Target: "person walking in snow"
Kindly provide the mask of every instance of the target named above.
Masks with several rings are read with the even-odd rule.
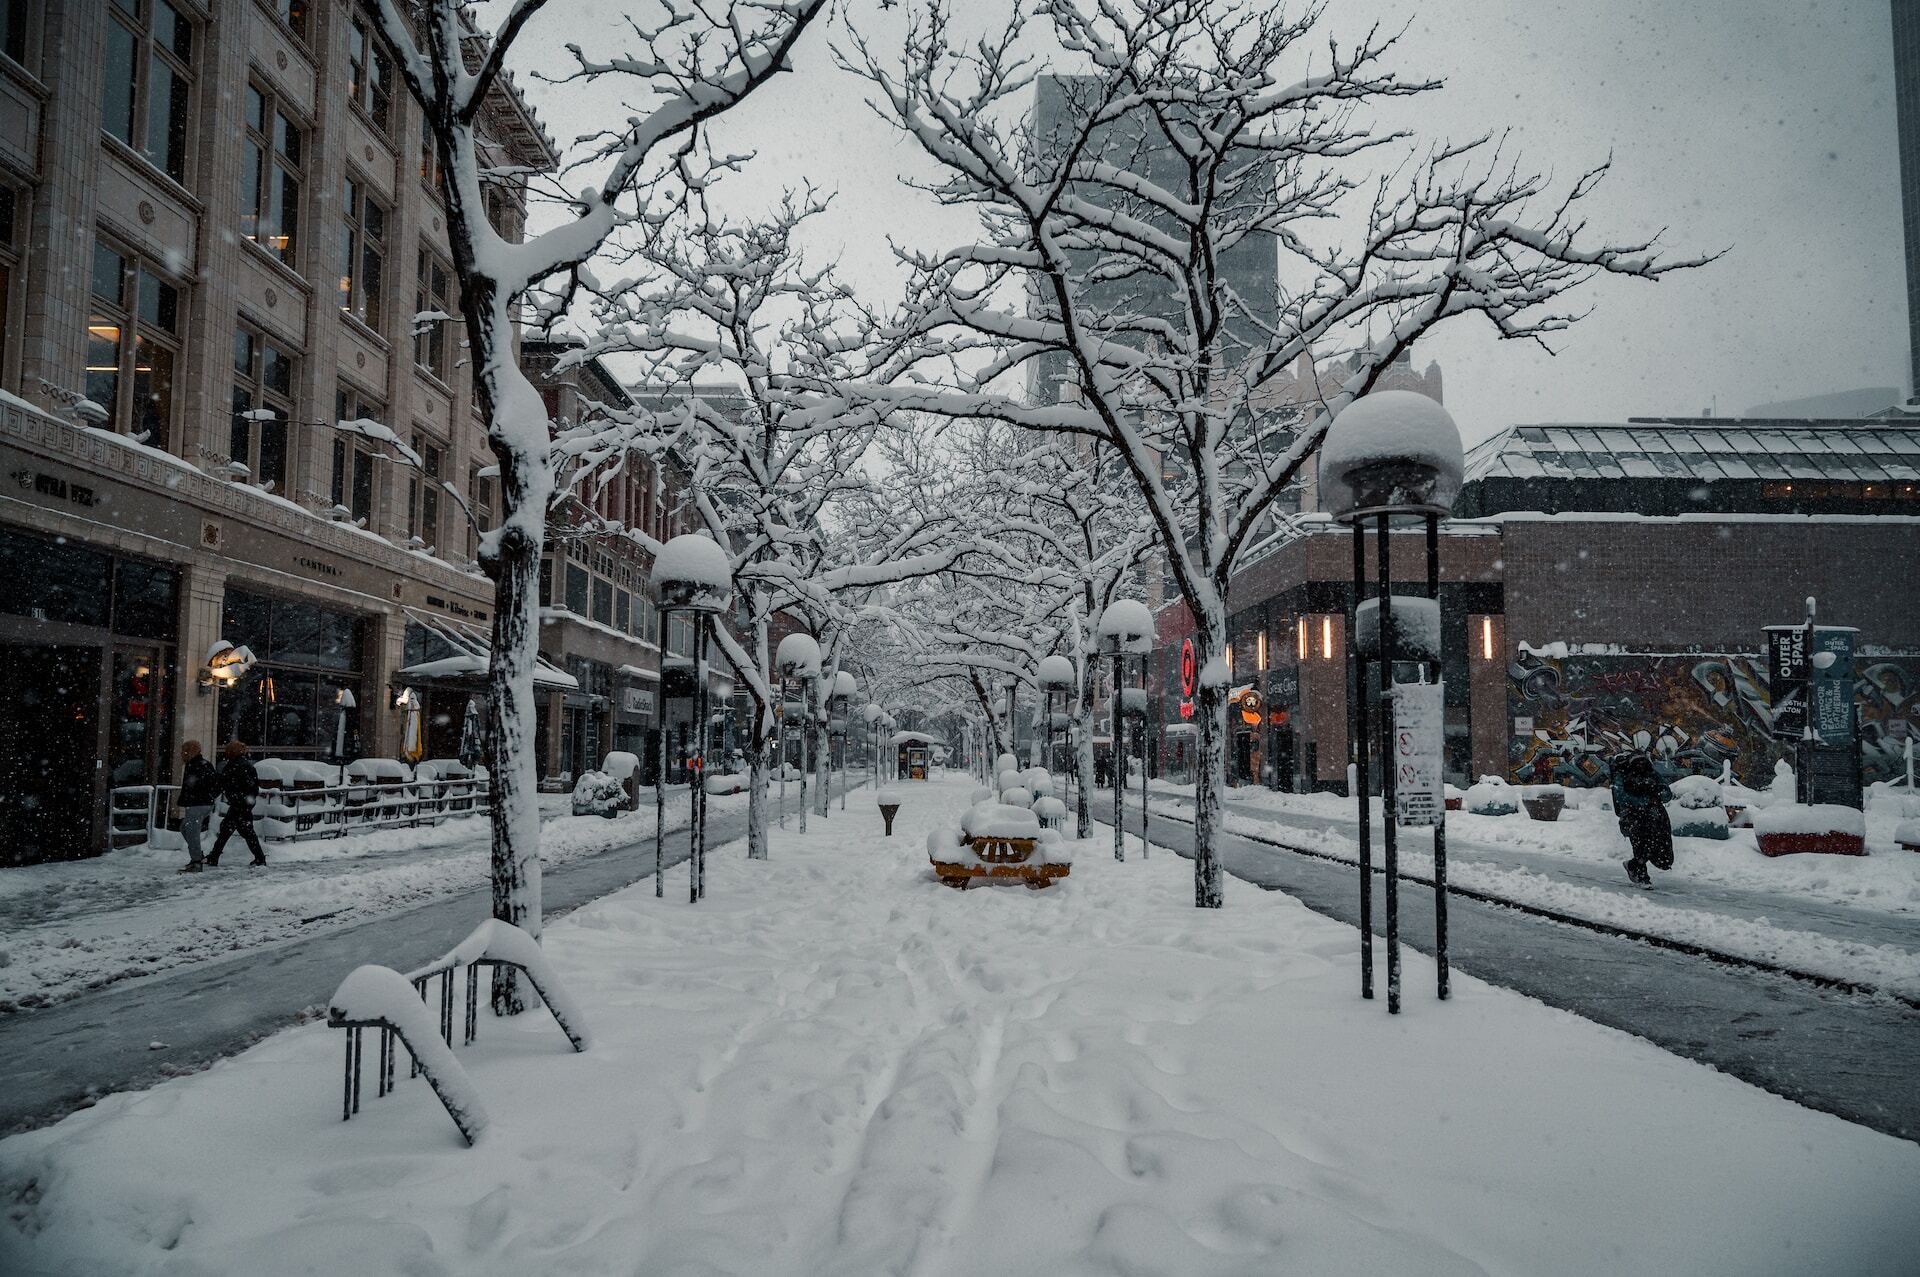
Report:
[[[189,863],[179,872],[200,872],[203,867],[202,840],[210,825],[219,791],[219,778],[213,766],[203,755],[199,742],[190,740],[182,744],[183,774],[178,800],[181,811],[181,831],[189,852]]]
[[[235,739],[225,746],[226,761],[219,773],[219,786],[227,805],[215,843],[205,862],[210,868],[216,866],[229,838],[237,832],[253,854],[251,865],[257,867],[267,863],[254,823],[253,803],[260,790],[257,770],[247,755],[249,746]]]
[[[1631,881],[1644,887],[1651,885],[1649,863],[1665,871],[1672,868],[1674,860],[1671,826],[1665,805],[1672,797],[1671,791],[1659,777],[1648,754],[1636,752],[1615,760],[1611,784],[1615,812],[1620,830],[1629,840],[1633,856],[1622,863]]]

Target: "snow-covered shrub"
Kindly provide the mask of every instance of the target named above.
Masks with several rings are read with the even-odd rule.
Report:
[[[596,814],[611,819],[628,806],[628,796],[621,781],[603,772],[587,771],[579,777],[572,790],[572,810],[574,815]]]
[[[1668,786],[1677,805],[1694,811],[1723,807],[1720,781],[1704,775],[1691,775],[1676,779]]]
[[[1476,815],[1499,816],[1517,814],[1520,805],[1517,791],[1503,779],[1491,775],[1483,777],[1466,791],[1464,804],[1467,811]]]

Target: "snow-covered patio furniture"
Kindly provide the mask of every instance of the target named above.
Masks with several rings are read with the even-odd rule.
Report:
[[[444,956],[405,975],[376,964],[362,965],[349,974],[330,999],[328,1025],[347,1030],[342,1120],[348,1120],[359,1111],[364,1029],[379,1029],[376,1096],[385,1096],[395,1087],[396,1040],[408,1049],[412,1062],[409,1077],[423,1073],[470,1146],[488,1122],[475,1089],[453,1053],[454,972],[466,970],[466,999],[463,1044],[477,1037],[480,968],[508,967],[526,975],[577,1053],[585,1051],[590,1043],[583,1017],[533,936],[504,921],[488,918]],[[438,1026],[428,1013],[428,984],[437,982]]]
[[[943,883],[963,890],[977,880],[1020,880],[1032,889],[1042,889],[1071,871],[1071,857],[1066,839],[1057,831],[1045,828],[1031,809],[984,801],[970,808],[963,817],[960,829],[938,828],[929,836],[928,852],[935,874]]]

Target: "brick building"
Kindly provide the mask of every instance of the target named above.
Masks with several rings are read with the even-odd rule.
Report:
[[[27,861],[100,850],[108,787],[168,781],[182,740],[243,736],[273,755],[315,759],[347,754],[398,755],[407,710],[394,704],[409,667],[449,668],[448,640],[487,634],[493,589],[474,563],[477,535],[498,512],[458,320],[414,320],[459,309],[442,201],[419,113],[355,1],[50,0],[9,6],[0,42],[0,565],[10,582],[0,594],[0,854]],[[506,86],[483,109],[490,162],[542,172],[556,163],[554,147],[524,103]],[[207,652],[218,638],[249,646],[262,662],[244,684],[224,691],[206,685]],[[429,754],[457,737],[464,696],[444,687],[428,723]],[[520,191],[502,184],[493,193],[495,224],[511,238],[525,219]]]
[[[1466,486],[1440,536],[1442,627],[1447,660],[1446,761],[1453,782],[1491,773],[1523,781],[1597,779],[1618,741],[1644,729],[1686,766],[1704,770],[1728,761],[1745,776],[1762,780],[1778,754],[1768,737],[1762,626],[1801,621],[1806,597],[1816,596],[1822,621],[1859,629],[1855,692],[1867,779],[1890,775],[1905,742],[1920,726],[1920,594],[1909,583],[1920,556],[1920,426],[1899,418],[1825,422],[1665,419],[1592,426],[1521,426],[1471,451]],[[1291,788],[1344,788],[1351,696],[1345,642],[1353,571],[1351,531],[1309,514],[1298,530],[1255,548],[1233,582],[1231,624],[1235,701],[1228,773],[1235,781]],[[1183,605],[1161,609],[1153,702],[1164,772],[1191,769],[1191,709],[1179,683],[1179,647],[1193,628]],[[1411,531],[1395,534],[1391,554],[1396,595],[1424,591],[1424,536]],[[1370,547],[1365,577],[1378,579]]]

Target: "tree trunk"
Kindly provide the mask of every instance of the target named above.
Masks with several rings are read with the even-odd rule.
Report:
[[[1074,710],[1073,743],[1075,753],[1077,837],[1083,840],[1092,838],[1093,833],[1091,787],[1094,774],[1094,757],[1092,705],[1092,683],[1093,671],[1089,661],[1083,660]]]
[[[1221,801],[1224,788],[1227,724],[1228,686],[1212,678],[1212,662],[1221,643],[1208,633],[1208,626],[1203,622],[1196,637],[1197,656],[1203,672],[1196,691],[1199,750],[1194,845],[1195,903],[1198,908],[1219,908],[1222,904],[1221,868],[1213,850],[1214,833],[1221,827]],[[1225,635],[1224,616],[1220,617],[1216,632]]]
[[[749,772],[749,798],[748,859],[764,860],[769,859],[769,796],[771,777],[769,761],[772,750],[772,738],[764,726],[764,707],[755,705],[755,720],[747,752]]]

